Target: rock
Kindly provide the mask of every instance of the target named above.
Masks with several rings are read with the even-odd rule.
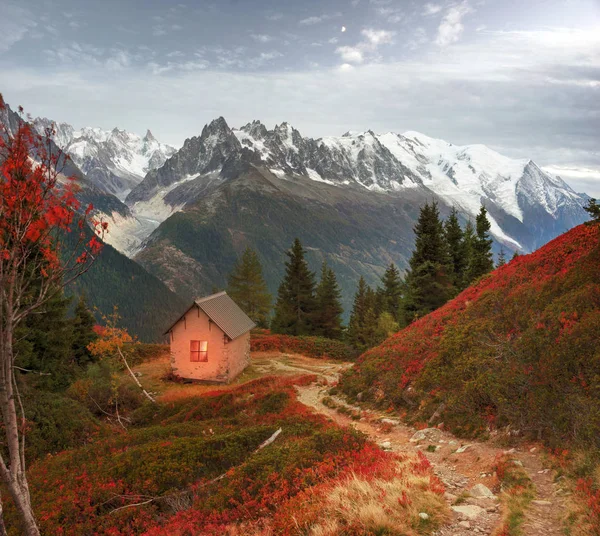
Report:
[[[497,511],[498,510],[498,506],[489,506],[491,507],[487,507],[486,510],[489,513],[493,513]]]
[[[448,502],[452,502],[456,501],[457,497],[457,496],[451,493],[447,492],[444,493],[444,497]]]
[[[473,497],[478,498],[491,498],[496,499],[496,497],[490,489],[483,484],[479,483],[471,488],[470,493]]]
[[[380,444],[380,447],[385,450],[391,450],[392,446],[391,442],[389,441],[385,441]]]
[[[358,393],[356,397],[357,401],[361,402],[363,400],[363,396],[364,396],[362,392],[361,392],[359,393]]]
[[[512,460],[512,463],[517,466],[522,467],[523,467],[523,463],[519,460]]]
[[[514,448],[509,449],[511,450],[504,451],[504,454],[512,454],[516,453],[516,449]]]
[[[410,440],[410,442],[415,443],[422,441],[437,442],[441,437],[441,431],[436,428],[425,428],[427,429],[420,430],[415,433]]]
[[[466,521],[461,521],[459,522],[459,526],[463,528],[469,529],[471,526],[469,522],[469,521],[464,520]]]
[[[459,453],[463,453],[470,449],[473,446],[471,445],[465,445],[456,450],[456,453],[461,454]]]
[[[529,451],[531,453],[532,453],[536,452],[537,448],[536,447],[532,447]]]
[[[534,500],[533,499],[532,504],[539,506],[552,506],[552,502],[544,500]]]
[[[427,513],[423,512],[421,512],[420,514],[419,512],[419,517],[423,520],[427,520],[429,519],[429,515]]]
[[[399,421],[397,420],[387,418],[383,418],[380,422],[383,424],[388,424],[396,426],[399,425]]]
[[[478,506],[474,505],[457,505],[450,508],[455,512],[462,516],[471,520],[475,519],[484,512],[484,509]]]
[[[451,446],[454,446],[458,444],[457,441],[453,440],[450,440],[448,444]]]

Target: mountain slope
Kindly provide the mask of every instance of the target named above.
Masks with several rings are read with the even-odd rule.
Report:
[[[421,319],[361,356],[355,368],[347,374],[341,383],[342,390],[352,397],[362,393],[362,399],[405,408],[413,420],[445,424],[464,434],[472,434],[509,425],[527,435],[541,438],[553,443],[565,440],[600,446],[600,242],[600,225],[582,225],[564,234],[532,254],[519,257],[480,280],[443,307]]]
[[[264,168],[249,164],[237,177],[209,187],[196,203],[171,216],[152,234],[134,258],[181,296],[195,297],[211,291],[214,286],[222,288],[237,258],[248,245],[257,250],[261,258],[265,277],[271,292],[275,293],[284,269],[284,251],[288,249],[295,237],[299,237],[307,250],[307,257],[312,269],[316,271],[324,258],[334,270],[343,291],[345,308],[348,312],[358,278],[363,274],[371,284],[376,284],[390,261],[405,266],[413,245],[412,226],[418,215],[419,207],[428,198],[420,191],[414,190],[395,196],[369,192],[359,187],[341,188],[299,177],[294,180],[282,180]],[[194,180],[188,186],[194,188]]]

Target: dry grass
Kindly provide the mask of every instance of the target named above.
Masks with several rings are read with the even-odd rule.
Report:
[[[271,375],[290,376],[312,372],[318,373],[330,364],[327,360],[313,359],[298,355],[282,354],[278,352],[257,352],[252,354],[252,361],[249,367],[245,370],[230,384],[179,383],[174,381],[163,380],[171,370],[169,353],[165,353],[156,359],[147,361],[133,368],[134,372],[141,373],[140,380],[147,391],[157,394],[157,398],[163,402],[171,402],[185,398],[197,396],[209,392],[226,391],[258,378]]]
[[[411,536],[430,533],[450,518],[449,510],[442,497],[428,490],[429,484],[429,476],[420,476],[412,474],[408,465],[409,457],[406,462],[398,463],[397,476],[390,480],[368,480],[354,475],[344,482],[339,484],[330,491],[324,501],[321,521],[311,527],[308,533],[312,536],[333,536],[354,529],[364,533]],[[421,519],[419,513],[427,513],[428,519]]]

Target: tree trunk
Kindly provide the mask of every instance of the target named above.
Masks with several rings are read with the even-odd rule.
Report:
[[[18,395],[14,390],[14,374],[13,365],[14,359],[12,343],[12,324],[9,318],[1,332],[0,351],[0,411],[2,415],[8,452],[8,465],[3,458],[0,464],[0,474],[7,487],[21,518],[23,533],[27,536],[39,536],[39,531],[31,504],[30,494],[25,471],[25,462],[23,448],[24,437],[19,436],[25,432],[19,430],[19,419],[15,399]]]

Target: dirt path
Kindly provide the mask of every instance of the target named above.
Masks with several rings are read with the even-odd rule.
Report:
[[[492,489],[497,483],[491,469],[497,456],[505,451],[488,443],[461,441],[448,433],[437,430],[423,434],[425,438],[419,442],[413,439],[416,431],[391,416],[349,405],[337,397],[330,397],[337,405],[362,414],[361,420],[355,420],[323,404],[323,400],[327,395],[328,386],[339,377],[340,372],[352,365],[333,363],[317,365],[311,359],[311,365],[290,359],[283,363],[276,361],[270,365],[275,369],[293,370],[320,375],[324,380],[297,388],[299,401],[343,426],[351,426],[364,433],[372,440],[387,450],[402,452],[423,452],[431,462],[435,472],[446,486],[447,492],[445,497],[455,514],[452,522],[437,532],[437,536],[464,536],[476,534],[492,535],[502,524],[502,510],[497,497],[475,497],[476,493],[471,491],[477,483]],[[537,495],[526,514],[526,519],[522,527],[522,534],[526,536],[558,536],[562,534],[562,517],[564,510],[564,499],[556,495],[557,488],[552,471],[544,469],[538,455],[528,451],[517,450],[511,455],[521,462],[536,487]]]

